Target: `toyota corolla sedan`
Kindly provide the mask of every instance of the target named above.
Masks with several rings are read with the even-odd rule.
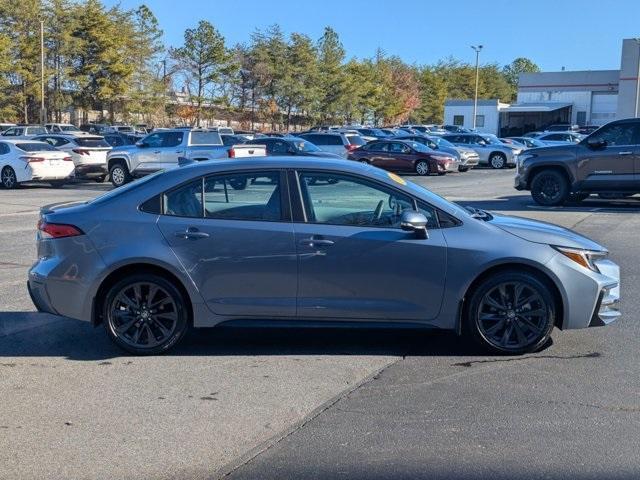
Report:
[[[570,230],[544,223],[462,208],[401,177],[369,165],[339,160],[287,157],[270,157],[223,162],[204,162],[145,177],[88,202],[51,205],[42,209],[38,226],[37,261],[29,271],[28,289],[38,310],[103,325],[112,341],[133,354],[158,354],[176,346],[189,327],[242,326],[378,326],[452,330],[471,337],[491,351],[512,354],[537,351],[547,342],[554,327],[569,329],[606,325],[619,317],[619,267],[608,258],[605,247]]]

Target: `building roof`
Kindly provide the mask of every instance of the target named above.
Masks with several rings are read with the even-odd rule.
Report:
[[[474,106],[474,100],[472,99],[445,99],[445,106]],[[478,99],[477,104],[479,106],[498,106],[500,102],[499,99]]]
[[[513,104],[503,108],[501,108],[500,112],[549,112],[557,110],[564,108],[570,107],[574,104],[570,103],[550,102],[546,102],[544,103],[519,103]]]

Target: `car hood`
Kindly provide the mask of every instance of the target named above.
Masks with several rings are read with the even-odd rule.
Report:
[[[549,145],[542,147],[530,148],[526,150],[526,154],[534,154],[539,157],[548,156],[555,156],[560,158],[559,156],[567,158],[567,156],[571,157],[575,157],[577,150],[579,146],[577,144],[573,144],[565,143],[566,144]]]
[[[299,155],[305,156],[318,157],[327,158],[341,159],[345,158],[341,156],[333,153],[322,151],[318,151],[320,152],[300,152]]]
[[[519,217],[503,215],[492,213],[493,218],[488,223],[525,240],[532,242],[565,247],[601,251],[605,251],[606,248],[588,238],[569,229],[549,223]]]

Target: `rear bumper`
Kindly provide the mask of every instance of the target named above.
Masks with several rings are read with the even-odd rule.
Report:
[[[75,166],[75,177],[98,177],[106,175],[108,173],[106,164],[100,164],[79,164]]]

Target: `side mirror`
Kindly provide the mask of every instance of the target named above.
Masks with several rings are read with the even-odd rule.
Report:
[[[587,140],[587,146],[592,149],[598,149],[603,148],[607,145],[606,141],[600,138],[590,138],[588,139]]]
[[[136,146],[140,148],[145,148],[149,145],[141,140],[135,143]]]
[[[400,226],[402,230],[415,233],[416,237],[423,239],[428,239],[428,234],[426,226],[428,222],[427,218],[421,213],[411,210],[406,210],[402,212],[400,223]]]

